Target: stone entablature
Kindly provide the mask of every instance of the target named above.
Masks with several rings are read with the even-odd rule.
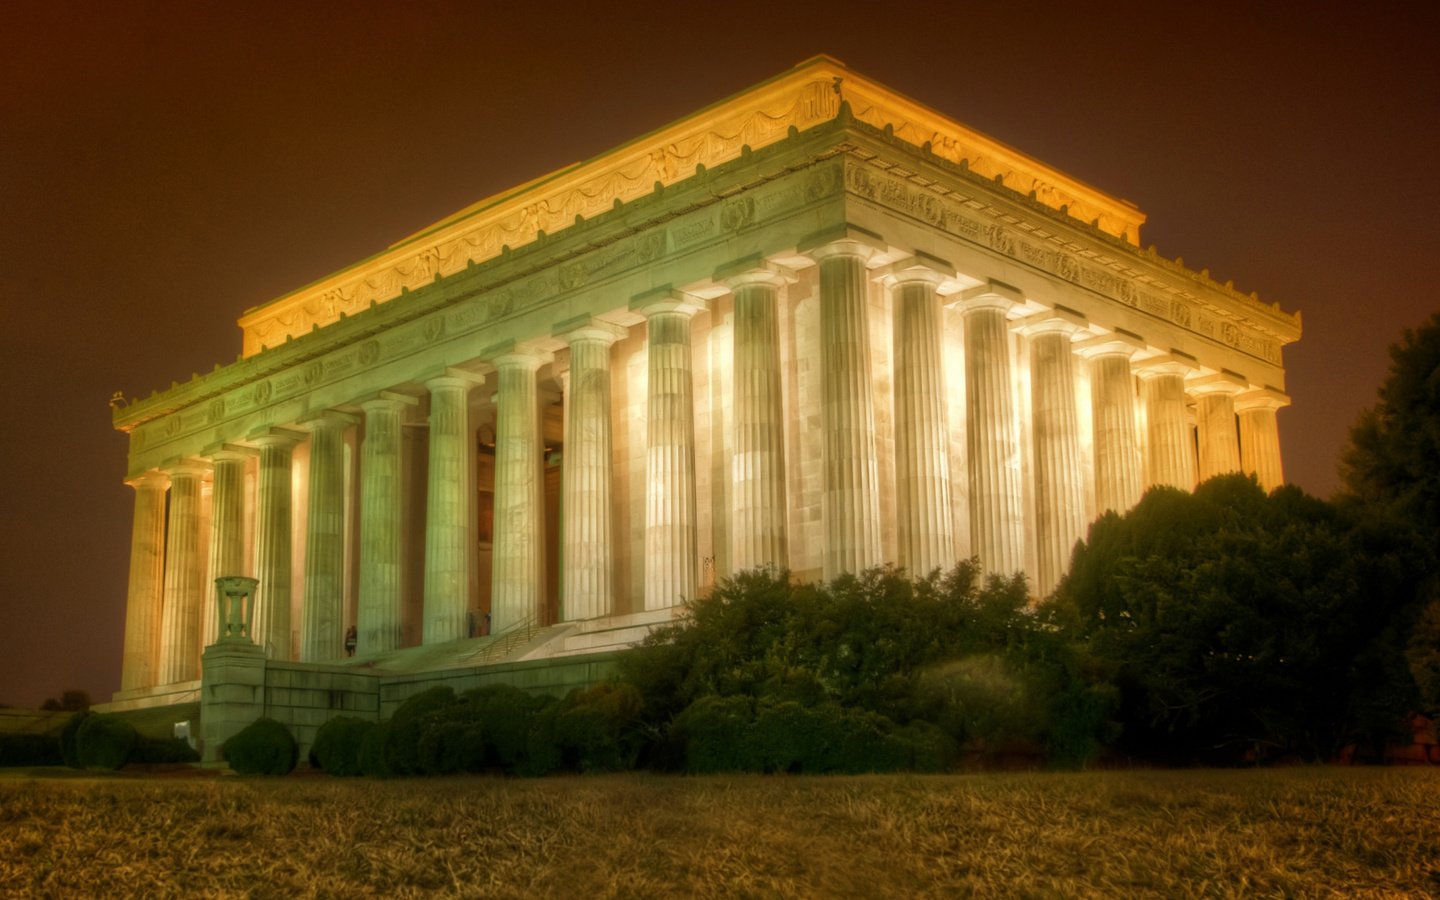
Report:
[[[694,255],[754,228],[773,229],[802,209],[843,196],[866,200],[911,217],[981,251],[1003,256],[1258,360],[1256,384],[1280,388],[1280,346],[1299,338],[1300,320],[1148,252],[1142,252],[1050,213],[1040,222],[1020,217],[1038,211],[1019,197],[961,177],[942,181],[913,174],[895,177],[898,164],[879,154],[873,134],[865,147],[843,140],[840,122],[789,143],[701,175],[629,208],[604,214],[570,231],[410,292],[404,304],[378,304],[325,328],[115,411],[116,426],[132,434],[132,475],[177,454],[198,452],[198,444],[233,439],[238,432],[226,427],[378,364],[439,343],[458,345],[477,333],[497,334],[507,320],[604,288],[610,279],[691,258],[676,282],[703,281],[712,267]],[[766,157],[775,171],[756,176]],[[1229,368],[1250,369],[1241,357]],[[1177,347],[1156,343],[1161,352]]]
[[[359,311],[448,276],[640,198],[849,113],[863,123],[1021,193],[1109,234],[1138,245],[1144,213],[1047,165],[902,96],[825,57],[817,57],[769,81],[596,158],[547,175],[521,187],[481,201],[358,264],[246,313],[239,321],[246,357]]]

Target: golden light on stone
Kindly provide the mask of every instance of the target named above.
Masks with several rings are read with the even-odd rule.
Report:
[[[1105,509],[1127,507],[1157,483],[1191,488],[1197,477],[1243,468],[1272,488],[1283,479],[1275,415],[1286,403],[1281,347],[1299,338],[1300,318],[1138,247],[1144,214],[1132,206],[821,57],[609,152],[466,208],[378,254],[241,316],[242,359],[112,412],[116,427],[130,435],[128,480],[136,489],[122,705],[168,702],[197,693],[201,646],[215,640],[216,614],[199,610],[219,574],[258,577],[252,652],[236,645],[204,650],[204,679],[252,678],[205,719],[238,722],[257,704],[311,736],[318,703],[380,715],[380,683],[469,678],[477,665],[523,658],[581,673],[595,654],[631,644],[709,586],[749,564],[788,568],[799,580],[831,577],[886,562],[923,570],[977,555],[987,571],[1024,571],[1037,595],[1050,591],[1083,527]],[[345,633],[357,630],[357,657],[344,656]]]

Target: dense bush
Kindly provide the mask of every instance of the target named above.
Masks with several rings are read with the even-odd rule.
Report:
[[[338,716],[328,720],[318,729],[309,754],[309,761],[311,765],[335,776],[353,776],[361,774],[360,758],[362,745],[369,734],[378,728],[377,723],[350,716]]]
[[[294,738],[284,725],[270,718],[260,718],[250,724],[223,744],[222,753],[230,768],[239,774],[285,775],[294,769],[298,759],[298,746]]]
[[[101,714],[90,714],[80,725],[76,734],[76,754],[80,768],[115,770],[126,764],[137,741],[137,734],[133,726],[126,720],[115,715]]]
[[[438,717],[423,726],[417,745],[416,757],[419,775],[447,775],[462,772],[476,772],[482,768],[486,754],[484,730],[480,723],[463,720],[448,720]]]
[[[0,767],[41,766],[61,765],[63,761],[58,735],[52,734],[14,733],[0,734]]]
[[[77,739],[79,730],[84,721],[92,714],[87,711],[80,711],[71,716],[66,722],[62,729],[59,737],[61,754],[64,765],[73,768],[82,768],[79,758],[77,747]]]
[[[1078,764],[1097,752],[1107,725],[1109,694],[1086,678],[1083,664],[1065,634],[1031,612],[1024,578],[982,580],[973,560],[946,574],[915,580],[885,568],[820,584],[791,584],[786,573],[759,569],[722,582],[710,598],[688,607],[686,620],[659,630],[620,662],[622,677],[640,690],[644,705],[638,732],[674,732],[648,756],[653,764],[699,771],[746,770],[865,771],[919,765],[930,771],[952,759],[957,743],[986,754],[1045,751],[1055,763]],[[761,714],[743,715],[742,704],[704,701],[739,697],[764,705],[765,728],[757,735]],[[710,732],[718,738],[693,742],[690,735]],[[773,749],[754,755],[748,740]],[[841,721],[855,732],[842,740]],[[1070,711],[1079,702],[1084,715]]]
[[[1419,695],[1404,658],[1405,636],[1418,593],[1415,577],[1424,553],[1413,533],[1397,523],[1357,516],[1286,486],[1266,495],[1250,476],[1228,475],[1208,480],[1191,493],[1165,488],[1152,489],[1128,515],[1108,514],[1092,525],[1044,618],[1077,644],[1097,684],[1107,686],[1118,699],[1119,745],[1125,753],[1160,762],[1236,763],[1267,755],[1327,759],[1350,742],[1382,743],[1396,732]]]
[[[157,765],[199,762],[200,756],[183,738],[151,738],[140,734],[135,742],[129,761],[133,763]]]
[[[419,692],[403,702],[389,721],[384,747],[386,766],[395,775],[423,774],[419,756],[419,745],[421,737],[427,728],[443,719],[448,708],[456,706],[456,696],[452,688],[445,686],[435,686]]]
[[[386,757],[385,748],[389,731],[389,723],[383,723],[366,732],[361,742],[358,762],[361,774],[376,778],[389,778],[395,774],[389,767]]]
[[[546,711],[557,702],[554,697],[533,694],[510,685],[499,684],[466,691],[461,698],[468,706],[472,718],[481,724],[485,749],[484,768],[500,768],[507,773],[536,774],[551,770],[559,765],[558,752],[554,749],[553,722],[546,718]]]
[[[637,688],[629,684],[601,683],[571,694],[557,707],[554,718],[554,737],[565,767],[582,771],[615,771],[633,768],[640,747],[640,736],[634,729],[643,708],[643,701]]]

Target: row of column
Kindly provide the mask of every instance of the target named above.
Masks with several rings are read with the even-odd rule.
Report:
[[[1286,398],[1224,374],[1185,382],[1195,364],[1173,355],[1131,366],[1142,343],[1121,333],[1090,338],[1083,318],[1060,309],[1011,323],[1010,312],[1024,298],[994,282],[964,292],[968,491],[973,550],[988,571],[1008,573],[1025,568],[1020,449],[1012,390],[1011,329],[1030,338],[1038,591],[1053,589],[1087,523],[1075,390],[1075,354],[1090,359],[1096,503],[1099,510],[1131,507],[1147,483],[1190,489],[1198,478],[1238,469],[1255,472],[1267,489],[1281,482],[1275,411]],[[340,657],[344,602],[344,432],[360,418],[327,410],[298,423],[303,430],[270,428],[248,437],[253,447],[220,446],[208,455],[137,479],[123,689],[188,680],[198,673],[199,634],[209,597],[199,543],[200,480],[213,468],[211,573],[236,574],[244,556],[243,470],[247,457],[259,454],[255,576],[259,579],[253,637],[277,657],[290,653],[291,451],[308,436],[310,461],[300,659],[312,662]],[[819,269],[823,493],[823,578],[859,571],[883,562],[867,304],[869,260],[879,243],[853,230],[809,250]],[[955,273],[942,261],[922,255],[889,267],[883,277],[893,296],[898,563],[915,573],[955,563],[939,287]],[[757,258],[716,274],[734,294],[732,512],[730,528],[734,569],[786,565],[788,517],[777,291],[794,276]],[[644,608],[663,609],[695,596],[698,582],[691,318],[703,307],[691,296],[663,289],[633,298],[630,308],[647,318],[648,356]],[[586,619],[613,613],[611,347],[625,329],[584,316],[553,331],[570,346],[563,481],[564,619]],[[549,355],[512,344],[485,353],[496,372],[496,451],[491,628],[495,634],[534,621],[543,582],[544,503],[537,373]],[[425,382],[431,401],[422,639],[433,644],[466,636],[470,543],[468,392],[479,377],[451,369]],[[400,646],[402,519],[401,422],[414,397],[384,391],[360,404],[365,428],[360,467],[358,645],[362,654]],[[1134,403],[1138,373],[1147,431],[1142,464]],[[1186,413],[1189,394],[1197,396],[1198,461]],[[165,529],[166,485],[170,491],[170,527]]]

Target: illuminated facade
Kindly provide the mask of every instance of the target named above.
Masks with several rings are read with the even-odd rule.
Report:
[[[216,637],[213,578],[248,574],[260,580],[252,635],[269,661],[324,665],[344,658],[344,634],[355,625],[360,660],[419,646],[468,646],[476,635],[526,632],[534,655],[555,659],[631,639],[730,572],[770,564],[814,580],[891,562],[922,573],[973,555],[990,571],[1026,571],[1038,595],[1052,589],[1088,523],[1106,509],[1126,510],[1150,484],[1182,487],[1226,470],[1253,471],[1267,488],[1283,479],[1275,411],[1286,403],[1281,348],[1300,337],[1300,319],[1140,247],[1142,212],[827,60],[821,57],[620,148],[477,204],[341,272],[243,314],[241,360],[115,410],[115,426],[129,434],[129,481],[136,493],[121,700],[198,683],[203,649]]]

